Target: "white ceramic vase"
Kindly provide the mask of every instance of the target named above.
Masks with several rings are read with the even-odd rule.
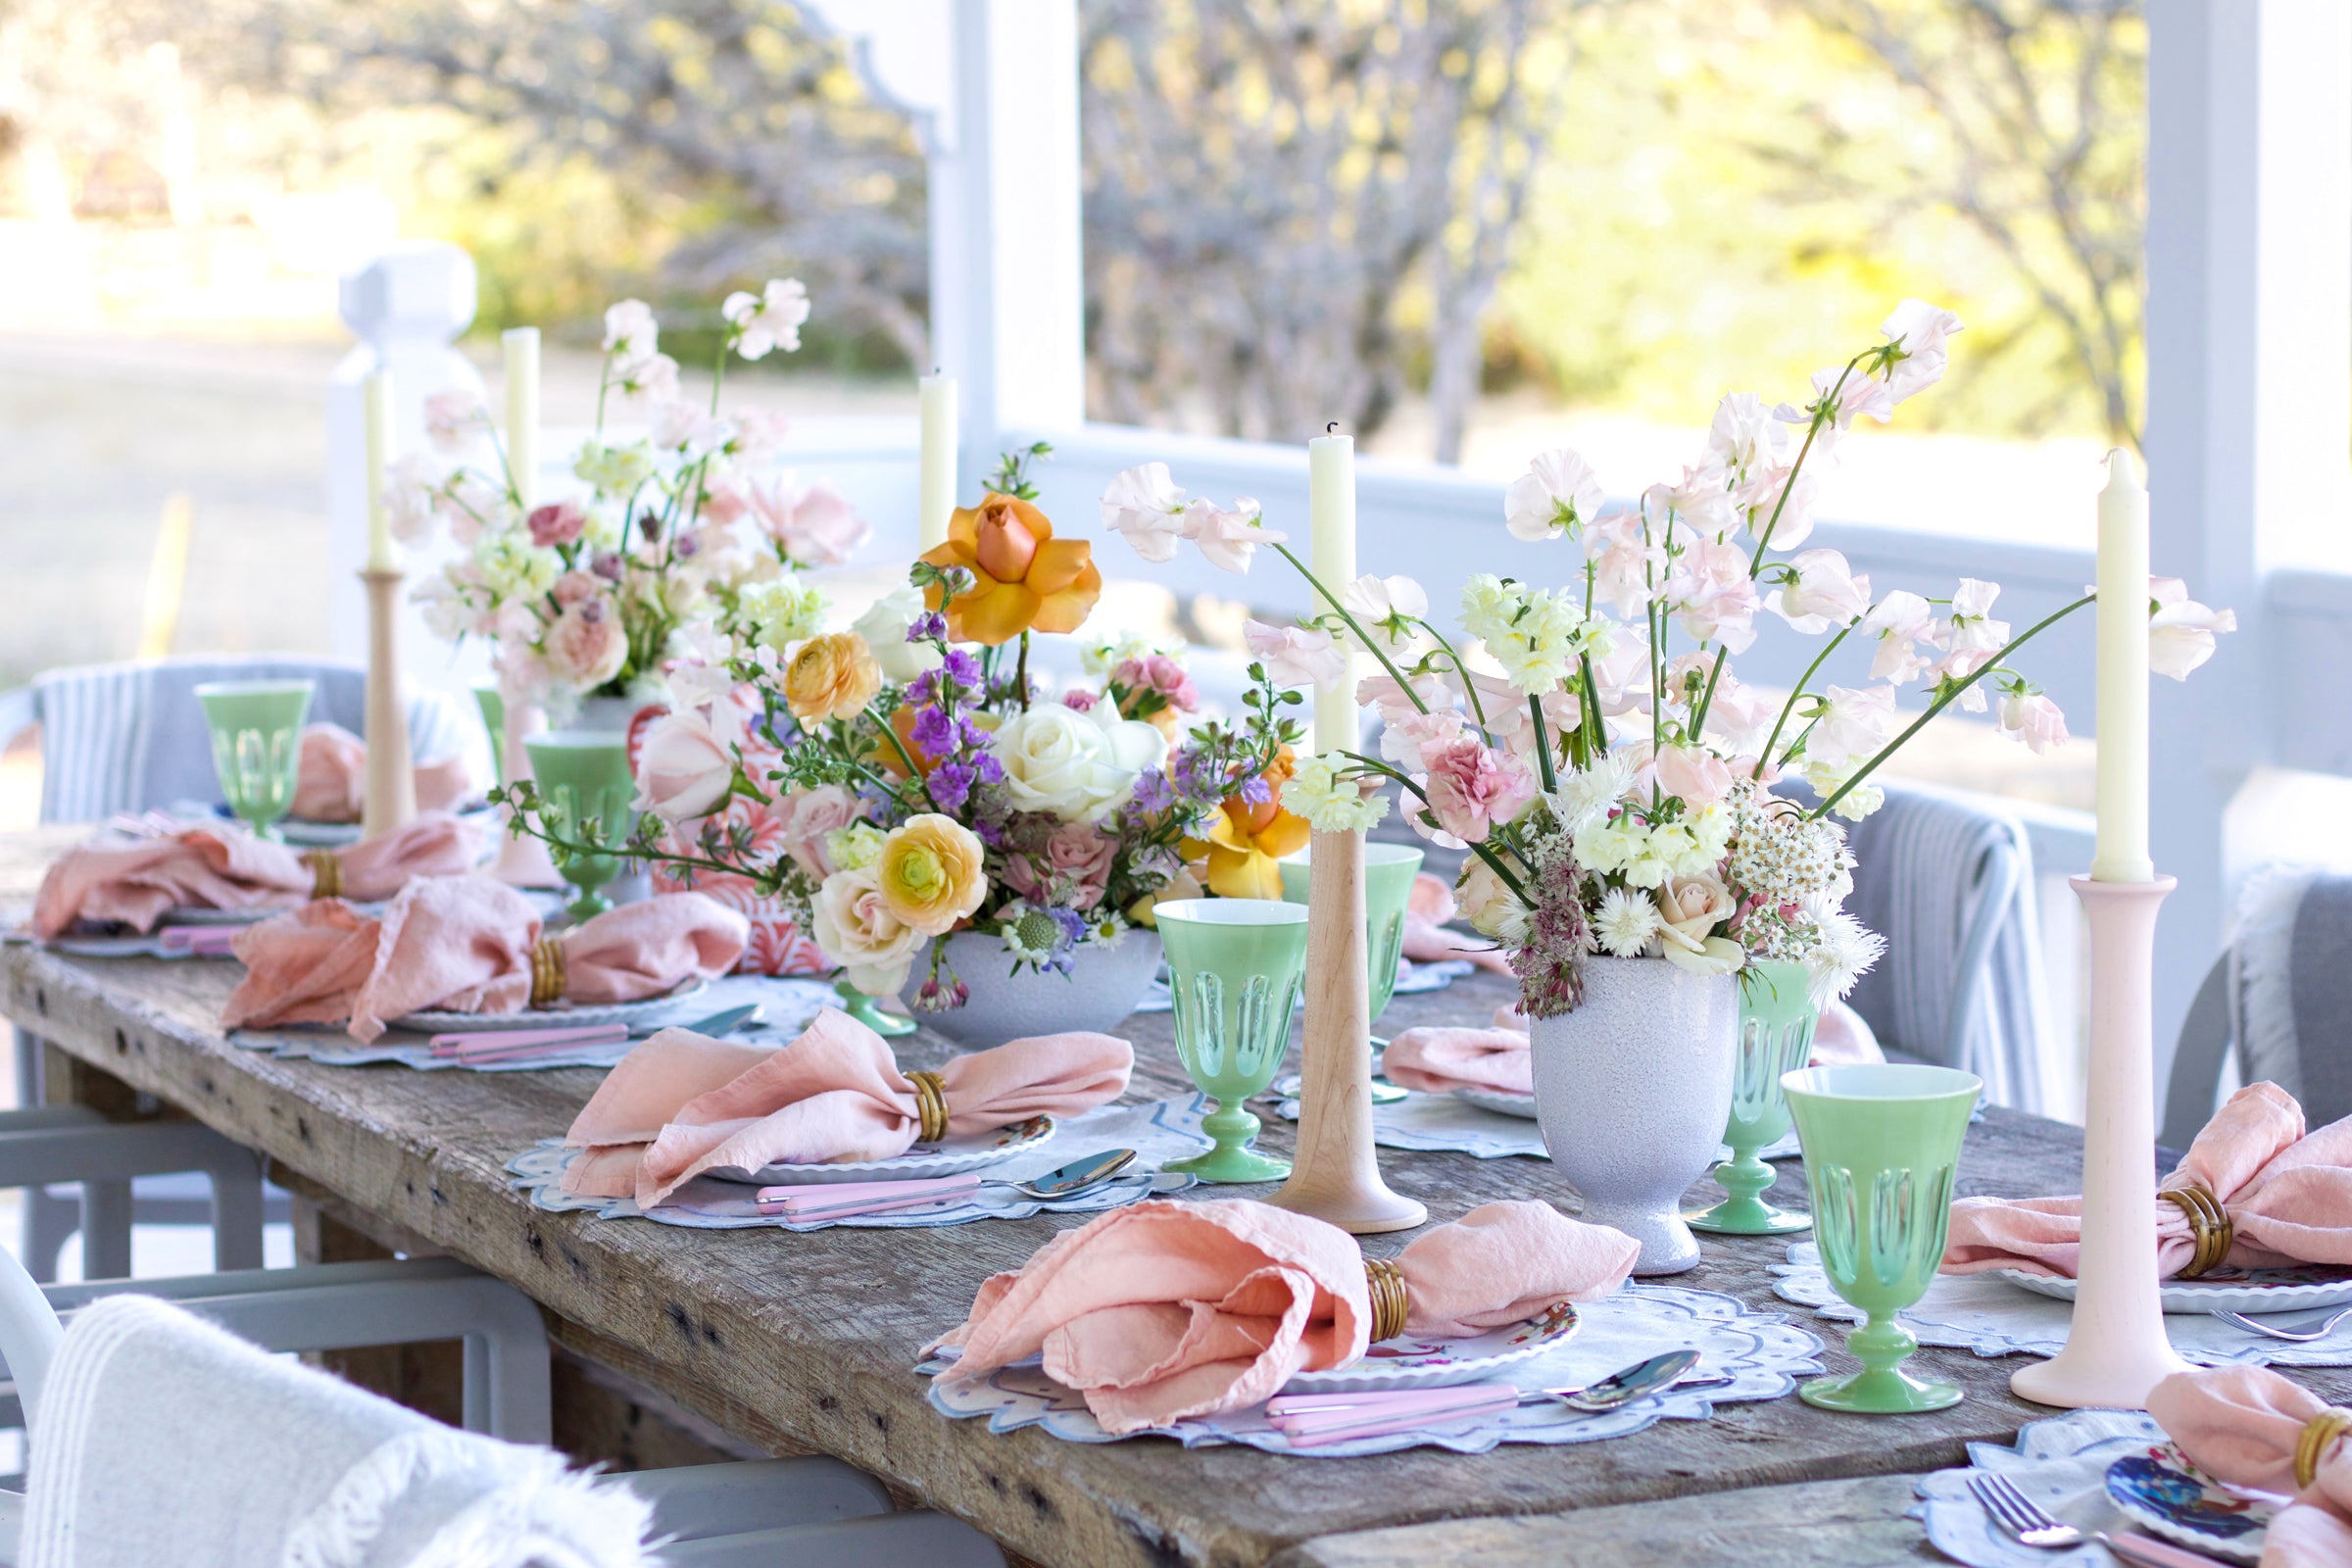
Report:
[[[1584,1001],[1571,1012],[1532,1021],[1532,1060],[1538,1116],[1553,1163],[1584,1200],[1583,1219],[1621,1230],[1641,1243],[1636,1275],[1682,1273],[1701,1260],[1697,1242],[1680,1213],[1685,1192],[1713,1165],[1730,1109],[1736,1071],[1740,996],[1735,976],[1699,976],[1660,958],[1622,958],[1594,956],[1584,960]]]
[[[1131,927],[1112,946],[1081,946],[1075,953],[1071,974],[1024,970],[1016,973],[1000,936],[968,931],[948,938],[947,960],[969,991],[961,1006],[935,1013],[913,1008],[913,999],[928,970],[928,952],[918,954],[902,999],[915,1019],[970,1050],[990,1049],[1012,1040],[1071,1031],[1113,1032],[1132,1013],[1155,977],[1161,958],[1161,942],[1154,931]]]

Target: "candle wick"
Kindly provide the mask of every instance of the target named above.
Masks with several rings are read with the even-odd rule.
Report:
[[[1338,427],[1337,420],[1327,421],[1327,435],[1336,435]]]

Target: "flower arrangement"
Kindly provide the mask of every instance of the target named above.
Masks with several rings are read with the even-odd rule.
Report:
[[[716,620],[739,638],[780,648],[800,639],[824,613],[821,596],[798,577],[799,568],[842,563],[870,530],[830,486],[797,487],[789,474],[759,478],[751,470],[774,453],[784,421],[750,409],[721,416],[719,396],[728,360],[795,350],[810,306],[799,281],[787,279],[727,297],[709,404],[683,398],[676,362],[659,349],[659,322],[643,301],[623,301],[606,313],[596,428],[571,466],[586,493],[526,508],[499,434],[471,392],[445,393],[427,402],[427,428],[435,451],[403,457],[388,481],[395,533],[414,546],[444,525],[461,551],[416,590],[432,629],[444,637],[488,636],[496,642],[498,678],[506,700],[565,710],[582,698],[657,696],[664,664],[681,654],[692,628]],[[606,415],[614,404],[643,411],[647,433],[627,442],[607,437]],[[493,460],[487,469],[462,461],[487,443]]]
[[[1505,495],[1505,524],[1516,538],[1581,545],[1560,588],[1474,574],[1462,590],[1457,643],[1431,620],[1427,592],[1402,576],[1320,583],[1246,500],[1227,510],[1185,496],[1159,463],[1119,474],[1101,501],[1103,521],[1151,561],[1167,561],[1190,540],[1215,564],[1242,572],[1264,545],[1301,572],[1321,609],[1298,625],[1248,624],[1254,672],[1285,689],[1343,680],[1357,654],[1377,662],[1357,693],[1385,721],[1378,757],[1345,751],[1298,762],[1284,803],[1318,830],[1369,827],[1387,807],[1368,793],[1394,783],[1414,828],[1434,842],[1470,851],[1458,894],[1472,925],[1507,949],[1529,1016],[1553,1016],[1578,1004],[1587,956],[1658,957],[1703,973],[1736,973],[1754,957],[1805,963],[1823,996],[1843,996],[1885,946],[1842,909],[1851,864],[1837,818],[1860,819],[1884,802],[1871,776],[1933,717],[1953,707],[1992,714],[2002,733],[2039,753],[2066,740],[2064,714],[2010,661],[2025,644],[2094,598],[2088,594],[2019,633],[1992,613],[1999,586],[1966,577],[1940,600],[1898,588],[1881,595],[1833,549],[1806,549],[1817,484],[1807,460],[1828,457],[1858,416],[1887,421],[1897,406],[1941,378],[1957,318],[1914,299],[1892,313],[1878,343],[1814,376],[1810,399],[1791,406],[1736,393],[1721,401],[1699,462],[1612,511],[1588,462],[1566,449],[1540,455]],[[2151,581],[2151,667],[2180,679],[2210,656],[2234,617],[2192,602],[2177,578]],[[1759,614],[1827,640],[1793,692],[1777,704],[1739,681],[1731,662],[1754,642]],[[1832,655],[1850,642],[1869,655],[1868,675],[1851,686],[1820,680]],[[1928,702],[1907,723],[1897,697],[1916,681]],[[1811,803],[1774,792],[1801,780]]]
[[[1200,892],[1187,862],[1201,863],[1210,886],[1280,894],[1273,858],[1304,842],[1305,826],[1279,802],[1301,726],[1285,713],[1299,698],[1260,681],[1241,721],[1186,724],[1200,701],[1178,659],[1141,642],[1099,643],[1084,650],[1085,681],[1053,695],[1029,671],[1033,639],[1076,632],[1102,591],[1089,543],[1056,535],[1024,472],[1044,447],[1008,457],[978,505],[955,512],[948,541],[913,565],[907,582],[846,629],[819,630],[804,615],[786,636],[735,604],[671,664],[668,711],[647,729],[638,763],[641,821],[636,848],[678,886],[717,880],[779,900],[847,981],[873,997],[899,993],[922,963],[914,1005],[945,1010],[966,998],[943,939],[967,930],[996,936],[1010,969],[1069,974],[1081,947],[1115,942],[1162,898]],[[548,837],[523,809],[524,831]]]

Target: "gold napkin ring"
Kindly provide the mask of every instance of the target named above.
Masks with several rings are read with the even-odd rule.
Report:
[[[313,898],[333,898],[342,895],[343,882],[339,858],[329,850],[314,849],[302,852],[300,858],[313,876]]]
[[[2329,1407],[2310,1419],[2305,1425],[2297,1443],[2294,1467],[2298,1490],[2309,1488],[2313,1483],[2320,1463],[2328,1448],[2352,1427],[2352,1409]]]
[[[919,1119],[918,1142],[936,1143],[947,1137],[949,1118],[944,1083],[940,1074],[925,1069],[906,1073],[914,1090]]]
[[[564,996],[566,979],[564,950],[560,940],[553,937],[542,937],[533,946],[530,956],[532,981],[529,1004],[535,1007],[547,1007]]]
[[[2222,1202],[2203,1187],[2188,1187],[2165,1190],[2158,1195],[2180,1208],[2190,1223],[2196,1249],[2190,1262],[2179,1272],[2179,1279],[2198,1278],[2223,1264],[2233,1245],[2233,1224]]]
[[[1397,1265],[1388,1259],[1366,1259],[1364,1263],[1372,1319],[1370,1342],[1376,1343],[1390,1339],[1403,1332],[1408,1311],[1408,1303],[1404,1280]]]

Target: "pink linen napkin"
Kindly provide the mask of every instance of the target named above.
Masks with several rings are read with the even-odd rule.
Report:
[[[2352,1264],[2352,1116],[2306,1134],[2303,1112],[2295,1101],[2275,1083],[2262,1082],[2239,1089],[2197,1136],[2179,1167],[2160,1184],[2160,1190],[2201,1186],[2221,1201],[2232,1224],[2234,1241],[2224,1262],[2238,1268],[2279,1267],[2299,1263]],[[2012,1267],[2034,1273],[2072,1277],[2076,1273],[2081,1230],[2079,1196],[2015,1200],[1995,1198],[1968,1198],[1953,1203],[1942,1272],[1958,1274]],[[2178,1203],[2157,1200],[2159,1277],[2171,1278],[2194,1258],[2196,1241],[2189,1220]]]
[[[138,839],[105,832],[69,851],[48,868],[36,897],[32,928],[43,941],[54,938],[77,920],[118,921],[146,932],[169,907],[203,907],[229,910],[292,906],[312,897],[319,879],[302,851],[257,838],[243,827],[221,822]],[[413,878],[452,876],[470,870],[481,851],[474,827],[445,813],[431,812],[387,835],[330,852],[338,864],[341,895],[366,902],[391,897]]]
[[[2294,1465],[2298,1443],[2309,1421],[2329,1408],[2324,1399],[2265,1367],[2234,1365],[2194,1370],[2167,1377],[2149,1394],[2148,1412],[2198,1467],[2221,1481],[2269,1493],[2295,1496],[2295,1503],[2274,1519],[2265,1540],[2260,1568],[2343,1568],[2352,1562],[2352,1464],[2340,1437],[2321,1452],[2312,1485],[2298,1491]]]
[[[643,1209],[657,1205],[683,1184],[715,1165],[755,1169],[776,1162],[814,1163],[890,1158],[911,1148],[921,1127],[918,1095],[879,1034],[838,1010],[827,1008],[794,1041],[778,1050],[714,1040],[681,1029],[665,1029],[631,1052],[608,1076],[566,1133],[566,1145],[584,1151],[563,1177],[565,1192],[600,1197],[632,1196]],[[939,1069],[951,1137],[986,1131],[1044,1115],[1070,1116],[1108,1102],[1125,1091],[1134,1059],[1129,1043],[1097,1033],[1075,1032],[1026,1039],[951,1059]]]
[[[1402,942],[1403,956],[1417,962],[1435,962],[1460,958],[1496,973],[1511,974],[1507,956],[1494,943],[1485,937],[1465,935],[1448,929],[1446,923],[1455,918],[1457,906],[1453,892],[1443,879],[1425,872],[1416,875],[1408,900]]]
[[[389,1020],[426,1007],[480,1013],[514,1013],[529,1002],[541,924],[534,907],[515,891],[485,876],[416,880],[375,919],[365,918],[341,900],[318,900],[240,932],[234,950],[249,971],[224,1007],[223,1027],[349,1020],[349,1032],[363,1043],[377,1038]],[[560,935],[565,999],[586,1004],[621,1003],[661,996],[691,976],[711,980],[729,972],[749,940],[745,918],[700,894],[669,894],[614,908]]]
[[[967,1321],[934,1343],[958,1352],[953,1375],[980,1375],[1042,1351],[1047,1374],[1079,1393],[1106,1432],[1124,1434],[1260,1403],[1298,1372],[1343,1367],[1365,1353],[1373,1317],[1362,1256],[1353,1238],[1324,1222],[1251,1200],[1176,1201],[1158,1199],[1115,1210],[1052,1239],[1017,1271],[994,1276],[981,1286]],[[1488,1203],[1411,1243],[1395,1260],[1407,1288],[1407,1332],[1444,1337],[1521,1320],[1553,1301],[1599,1299],[1624,1284],[1640,1247],[1620,1232],[1569,1219],[1544,1202]]]
[[[356,822],[362,819],[368,756],[365,740],[330,722],[307,726],[300,739],[297,787],[290,810],[293,817],[319,822]],[[470,771],[462,754],[417,763],[414,769],[416,806],[420,811],[447,811],[464,802],[474,786]]]
[[[1492,1026],[1425,1026],[1403,1031],[1391,1042],[1383,1056],[1383,1076],[1407,1089],[1442,1095],[1465,1088],[1533,1094],[1533,1075],[1528,1023],[1512,1004],[1495,1008]],[[1868,1024],[1842,1003],[1832,1002],[1820,1016],[1809,1064],[1884,1061]]]

